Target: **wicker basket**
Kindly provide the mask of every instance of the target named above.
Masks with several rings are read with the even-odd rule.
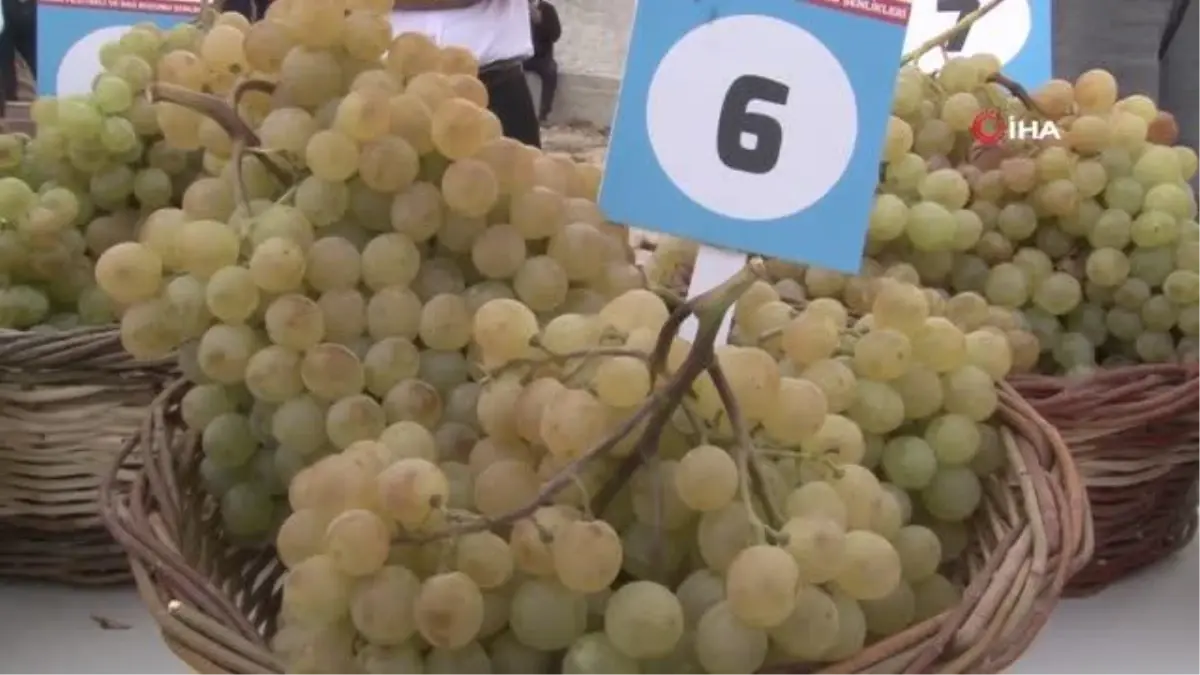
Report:
[[[1047,619],[1070,575],[1090,556],[1090,522],[1083,486],[1066,448],[1053,429],[1011,390],[1005,389],[1002,416],[1008,428],[1004,435],[1012,463],[1008,484],[992,480],[964,571],[969,582],[961,606],[874,645],[850,660],[830,667],[828,672],[998,672],[1022,653]],[[168,647],[198,673],[281,673],[281,666],[266,646],[273,631],[282,568],[271,552],[239,550],[231,546],[221,533],[211,500],[199,486],[196,436],[182,430],[177,404],[187,386],[181,382],[162,394],[141,432],[126,448],[129,454],[141,456],[144,470],[131,485],[116,479],[105,484],[101,502],[107,525],[128,551],[140,595],[159,624]]]
[[[1193,539],[1197,525],[1197,479],[1200,456],[1200,368],[1193,365],[1166,364],[1134,366],[1107,370],[1085,380],[1043,376],[1015,376],[1010,383],[1057,429],[1070,448],[1086,485],[1094,521],[1096,541],[1093,561],[1072,580],[1067,594],[1084,595],[1100,590],[1111,583],[1172,554]]]
[[[147,406],[174,374],[170,362],[136,363],[122,350],[116,328],[89,328],[53,333],[0,331],[0,574],[90,584],[105,584],[128,579],[129,574],[122,550],[106,532],[97,505],[100,486],[123,444],[139,426]],[[130,462],[117,473],[119,482],[136,476],[136,465]]]

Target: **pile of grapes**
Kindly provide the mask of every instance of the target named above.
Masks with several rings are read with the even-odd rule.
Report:
[[[1036,334],[1046,358],[1038,366],[1042,372],[1086,373],[1098,366],[1197,360],[1200,288],[1196,197],[1189,182],[1198,171],[1195,149],[1171,146],[1179,133],[1173,119],[1141,94],[1119,99],[1117,83],[1105,70],[1083,73],[1074,84],[1054,79],[1029,96],[1015,86],[1018,96],[1004,96],[994,82],[998,63],[987,56],[949,61],[934,78],[908,69],[900,74],[887,140],[885,175],[871,221],[869,253],[885,264],[902,260],[912,265],[926,284],[984,294],[992,304],[1021,310],[1024,323]],[[980,152],[969,143],[969,126],[985,105],[1020,120],[1041,119],[1055,122],[1063,138],[1009,143]]]
[[[1105,70],[1090,70],[1073,83],[1054,79],[1030,95],[998,74],[996,58],[982,55],[949,60],[935,76],[907,67],[900,72],[885,144],[883,175],[870,220],[865,274],[886,269],[928,286],[983,295],[992,305],[1019,310],[1020,326],[1036,335],[1043,356],[1030,366],[1043,373],[1087,374],[1097,367],[1146,363],[1195,362],[1200,354],[1198,304],[1200,300],[1200,229],[1193,187],[1197,169],[1196,149],[1173,145],[1179,133],[1174,119],[1142,94],[1119,98],[1117,83]],[[1025,141],[1005,139],[999,146],[980,147],[971,136],[971,123],[985,110],[996,110],[1004,120],[1054,122],[1061,136]],[[695,245],[667,239],[646,268],[650,278],[663,284],[676,280],[695,257]],[[846,276],[835,282],[829,272],[779,264],[778,277],[804,281],[807,274],[822,278],[808,289],[821,297],[855,281]]]
[[[1088,71],[1074,83],[1054,79],[1030,95],[998,74],[998,61],[985,55],[951,60],[934,76],[905,67],[899,75],[885,146],[883,176],[870,221],[865,269],[896,269],[928,286],[981,294],[993,305],[1019,310],[1020,325],[1036,335],[1043,356],[1034,365],[1039,372],[1085,375],[1099,366],[1196,361],[1199,353],[1200,233],[1194,184],[1198,160],[1195,149],[1173,145],[1179,133],[1174,119],[1142,94],[1119,98],[1117,83],[1105,70]],[[1016,120],[1054,122],[1062,137],[1035,141],[1003,140],[1002,145],[980,148],[969,131],[979,113],[989,109]],[[652,266],[658,277],[668,278],[690,259],[687,246],[674,241],[662,261]],[[783,269],[782,277],[829,276],[825,270]],[[821,283],[822,292],[833,292],[839,283]]]
[[[1037,343],[1014,312],[967,291],[956,295],[920,288],[913,267],[893,265],[858,279],[778,264],[756,265],[711,293],[683,304],[647,282],[670,276],[691,247],[662,248],[645,272],[634,263],[625,228],[606,222],[594,204],[598,170],[503,139],[470,55],[414,35],[390,36],[390,0],[277,0],[256,24],[224,14],[183,45],[146,26],[155,78],[134,89],[150,98],[161,144],[193,169],[179,205],[143,202],[134,231],[101,249],[94,279],[119,311],[122,342],[133,356],[152,359],[176,352],[193,387],[182,400],[182,419],[200,435],[203,480],[219,503],[225,534],[243,546],[272,542],[286,567],[276,650],[291,672],[496,672],[500,673],[751,672],[769,663],[837,661],[954,605],[969,525],[1006,453],[994,422],[998,380],[1037,361]],[[100,91],[86,98],[43,101],[38,134],[59,129],[70,106],[100,108]],[[736,340],[714,348],[719,318],[736,303]],[[688,311],[701,321],[693,344],[675,335]],[[128,58],[124,39],[110,54]]]
[[[152,26],[137,26],[100,54],[106,71],[95,80],[91,95],[38,99],[29,111],[38,128],[34,139],[18,134],[0,134],[0,328],[48,330],[112,323],[121,307],[97,288],[92,270],[97,257],[115,244],[136,239],[146,212],[180,203],[191,216],[227,215],[233,204],[228,176],[197,179],[201,158],[163,140],[160,125],[170,117],[143,95],[155,77],[155,66],[163,56],[196,47],[204,36],[198,26],[183,23],[163,32]],[[215,174],[221,173],[214,155],[204,161]]]

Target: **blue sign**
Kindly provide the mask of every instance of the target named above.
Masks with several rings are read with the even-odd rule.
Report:
[[[997,56],[1003,64],[1003,73],[1032,90],[1039,87],[1052,78],[1052,0],[1004,0],[966,30],[956,35],[946,46],[945,50],[934,50],[922,57],[917,64],[924,70],[931,71],[940,68],[946,56],[970,55],[980,53],[988,53]],[[987,5],[992,0],[913,0],[904,49],[906,53],[954,26],[963,17]]]
[[[38,93],[42,95],[79,94],[90,92],[93,79],[103,70],[99,60],[99,49],[106,43],[116,41],[130,28],[139,23],[152,23],[164,28],[189,19],[198,10],[198,0],[105,0],[86,2],[73,2],[69,0],[40,0],[38,5],[37,30]]]
[[[848,271],[858,271],[901,52],[909,6],[907,0],[878,0],[868,3],[844,3],[840,0],[662,0],[638,2],[599,200],[602,210],[613,220],[710,244]]]

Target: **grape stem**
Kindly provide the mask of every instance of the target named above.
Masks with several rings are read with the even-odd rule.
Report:
[[[915,49],[902,57],[901,66],[916,62],[926,54],[935,49],[942,47],[958,34],[965,31],[1006,0],[992,0],[992,1],[965,15],[958,23],[927,41],[923,43]]]
[[[206,115],[218,123],[233,140],[242,142],[245,148],[259,146],[260,140],[256,133],[237,113],[234,107],[217,96],[193,91],[177,85],[159,82],[151,84],[148,90],[152,101],[163,101],[176,104]],[[254,155],[282,185],[290,185],[293,181],[292,176],[269,157],[261,155]],[[240,164],[242,153],[232,155],[231,160]]]
[[[243,167],[241,161],[234,161],[232,167],[233,187],[235,194],[235,201],[244,207],[248,216],[253,214],[244,177]],[[240,138],[232,141],[231,153],[231,157],[237,160],[241,158],[245,150],[245,142]]]
[[[536,497],[523,507],[494,518],[481,517],[476,520],[428,533],[401,533],[394,539],[398,543],[420,544],[508,525],[530,516],[538,509],[551,503],[557,494],[574,483],[574,477],[595,459],[609,451],[665,400],[668,392],[664,390],[658,393],[632,415],[610,436],[576,459],[543,485]]]
[[[714,377],[734,430],[739,432],[739,455],[749,455],[752,444],[728,382],[715,359],[715,344],[724,316],[747,289],[765,274],[762,261],[756,258],[731,279],[707,292],[685,302],[673,311],[660,331],[650,362],[652,375],[665,373],[667,356],[684,320],[693,314],[699,322],[697,336],[687,357],[676,372],[610,435],[561,470],[543,485],[535,498],[520,508],[497,517],[476,519],[448,526],[434,532],[400,533],[396,538],[397,543],[421,544],[509,525],[531,516],[540,508],[549,505],[562,490],[578,483],[580,474],[587,465],[608,453],[643,422],[647,422],[633,452],[623,460],[615,473],[589,501],[589,512],[600,515],[643,462],[656,458],[662,432],[691,389],[695,380],[707,371]],[[748,458],[741,463],[747,494],[751,491],[767,507],[769,520],[776,524],[779,519],[755,463]],[[549,355],[559,359],[593,356],[607,349],[602,348],[576,354]],[[661,495],[656,495],[656,525],[661,526]],[[656,570],[660,565],[661,551],[656,548],[652,553]],[[646,356],[630,350],[613,350],[621,355]]]
[[[786,537],[776,529],[782,524],[782,519],[770,493],[755,455],[754,443],[727,378],[719,364],[715,361],[708,366],[708,372],[729,419],[735,438],[735,458],[738,467],[740,496],[759,538],[768,536],[776,542]],[[759,518],[753,504],[755,496],[761,502],[766,516],[766,522]]]
[[[706,426],[704,425],[698,412],[695,411],[689,396],[686,395],[680,402],[679,408],[687,419],[690,428],[691,434],[699,444],[706,445],[711,441]]]
[[[587,360],[592,358],[609,357],[631,357],[645,360],[649,357],[643,352],[637,350],[620,347],[601,347],[560,354],[551,351],[537,343],[531,343],[532,346],[544,352],[548,358],[525,358],[512,360],[485,374],[485,378],[489,380],[494,379],[517,369],[554,363],[561,365],[577,359]]]
[[[1045,112],[1032,97],[1024,86],[1012,79],[1000,73],[993,73],[987,77],[988,82],[999,85],[1005,89],[1014,97],[1021,101],[1026,108],[1044,118],[1049,118]]]
[[[241,103],[242,98],[248,93],[257,92],[264,93],[269,95],[274,93],[277,87],[275,83],[264,80],[252,78],[241,78],[230,92],[229,99],[230,105],[236,112]]]

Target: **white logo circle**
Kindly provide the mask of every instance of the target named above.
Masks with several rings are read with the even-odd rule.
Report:
[[[945,50],[952,56],[986,53],[994,54],[1005,65],[1023,49],[1031,31],[1032,17],[1029,0],[1005,0],[967,30],[959,48]],[[905,37],[904,52],[908,53],[957,24],[961,18],[978,7],[982,3],[972,0],[912,0],[910,17]],[[946,54],[940,49],[933,49],[918,61],[918,67],[926,71],[937,70],[944,64]],[[981,0],[985,3],[992,0]]]
[[[106,43],[116,41],[128,32],[133,26],[108,26],[91,32],[74,42],[63,56],[55,79],[56,91],[55,96],[79,95],[90,93],[96,77],[104,71],[99,58],[100,48]]]
[[[676,42],[658,64],[647,93],[647,133],[657,160],[668,177],[693,202],[720,215],[750,221],[772,220],[793,215],[819,201],[838,181],[849,164],[857,139],[858,115],[855,94],[847,74],[834,54],[816,37],[799,26],[769,16],[741,15],[721,18],[697,27]],[[718,137],[724,139],[723,150],[718,149]]]

